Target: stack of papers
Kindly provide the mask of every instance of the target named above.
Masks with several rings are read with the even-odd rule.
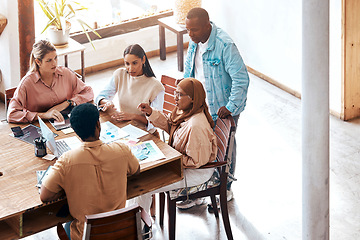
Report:
[[[145,131],[130,124],[124,127],[120,128],[108,121],[101,124],[101,128],[100,139],[105,143],[110,143],[115,141],[123,143],[129,146],[132,152],[135,156],[141,163],[153,161],[165,158],[165,156],[157,146],[152,140],[143,142],[139,142],[139,138],[149,133]]]

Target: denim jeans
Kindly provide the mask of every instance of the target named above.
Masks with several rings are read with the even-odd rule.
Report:
[[[70,226],[72,222],[73,221],[68,221],[70,222],[66,222],[64,228],[67,235],[69,239],[70,240],[71,240],[70,231]]]

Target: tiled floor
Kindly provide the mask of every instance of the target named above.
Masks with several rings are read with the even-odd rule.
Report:
[[[252,75],[248,96],[247,106],[240,118],[236,136],[238,143],[238,157],[236,177],[238,181],[233,184],[234,199],[229,204],[230,220],[234,237],[238,240],[246,239],[255,240],[267,239],[276,240],[285,239],[292,240],[301,239],[301,204],[301,119],[300,100]],[[360,207],[359,196],[360,148],[358,143],[360,136],[360,119],[346,123],[331,116],[330,185],[330,237],[334,240],[349,240],[360,239]],[[214,215],[207,212],[206,206],[202,205],[186,211],[177,211],[176,236],[179,240],[197,239],[206,240],[219,239],[223,240],[227,239],[225,234],[221,217],[217,220]],[[160,61],[157,57],[149,59],[158,78],[163,74],[178,77],[183,75],[177,71],[176,54],[169,54],[166,61]],[[110,78],[114,68],[87,76],[87,83],[93,87],[96,94]],[[44,239],[56,239],[56,230],[53,228],[27,238],[27,240]],[[154,228],[154,239],[158,240],[167,239],[167,233],[166,224],[164,230],[160,228],[156,218]]]

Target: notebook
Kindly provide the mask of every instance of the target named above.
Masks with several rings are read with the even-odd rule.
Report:
[[[70,128],[71,126],[70,121],[70,117],[69,119],[68,115],[63,115],[64,119],[64,121],[63,122],[59,122],[54,120],[49,120],[49,121],[54,128],[54,129],[58,131],[58,130],[67,129],[65,128]]]
[[[46,143],[51,152],[58,158],[65,152],[79,147],[81,146],[81,142],[76,136],[72,137],[70,137],[55,141],[54,135],[53,133],[42,120],[39,116],[38,118],[39,124],[41,129],[42,135],[47,141]]]
[[[50,119],[49,121],[52,125],[57,131],[60,130],[64,129],[69,128],[71,127],[70,120],[70,116],[72,109],[72,107],[70,106],[60,112],[64,118],[64,122],[60,122],[53,120],[55,119]]]

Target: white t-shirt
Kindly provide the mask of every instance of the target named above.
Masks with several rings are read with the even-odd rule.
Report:
[[[194,71],[195,79],[199,80],[203,85],[203,86],[205,90],[205,78],[203,68],[203,61],[202,56],[205,52],[207,48],[209,39],[204,43],[199,42],[195,56],[195,67]],[[206,101],[207,103],[207,99],[206,97]]]

